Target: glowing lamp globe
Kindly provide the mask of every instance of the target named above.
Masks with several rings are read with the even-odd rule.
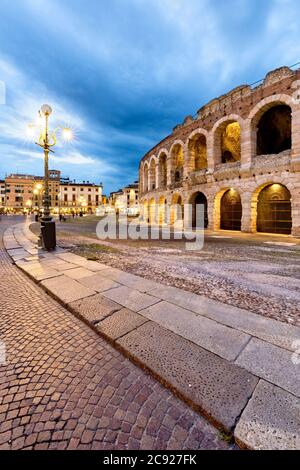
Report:
[[[41,107],[41,111],[42,115],[46,116],[50,116],[52,112],[52,109],[49,105],[45,104]]]

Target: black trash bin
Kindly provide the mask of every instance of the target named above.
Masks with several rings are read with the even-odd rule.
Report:
[[[41,224],[42,244],[43,248],[44,248],[48,251],[54,250],[56,246],[56,229],[55,222],[53,221],[49,221],[45,222],[42,222]]]

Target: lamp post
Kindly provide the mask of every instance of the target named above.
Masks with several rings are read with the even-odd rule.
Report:
[[[42,148],[44,152],[44,186],[43,209],[43,216],[41,219],[41,226],[40,245],[45,249],[49,251],[55,249],[56,243],[56,238],[55,223],[52,219],[50,211],[49,182],[49,153],[55,153],[52,149],[57,143],[56,132],[61,129],[64,140],[68,141],[72,140],[73,136],[72,129],[66,127],[57,129],[50,133],[49,130],[49,118],[52,113],[52,109],[48,104],[44,104],[39,111],[39,121],[38,126],[31,124],[28,127],[28,134],[31,136],[35,135],[36,127],[38,127],[39,137],[36,144]]]

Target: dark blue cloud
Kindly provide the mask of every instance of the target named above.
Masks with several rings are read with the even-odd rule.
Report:
[[[268,70],[300,60],[300,36],[298,21],[300,6],[297,0],[156,0],[63,0],[17,0],[13,1],[2,0],[0,22],[0,79],[7,83],[7,106],[0,106],[0,176],[9,171],[42,171],[41,161],[34,146],[24,142],[22,136],[22,126],[44,100],[54,104],[57,118],[74,121],[79,139],[74,147],[59,147],[52,165],[60,168],[72,178],[82,178],[104,182],[106,193],[136,178],[139,159],[149,148],[166,135],[188,114],[192,114],[207,101],[242,83],[248,83],[263,77]]]

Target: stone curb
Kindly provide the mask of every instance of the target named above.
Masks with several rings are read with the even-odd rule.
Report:
[[[242,448],[254,449],[263,447],[255,442],[255,437],[248,438],[249,432],[245,418],[254,413],[253,409],[253,402],[259,399],[259,384],[264,383],[268,384],[276,395],[277,390],[282,391],[287,402],[295,404],[296,397],[277,387],[273,384],[262,380],[265,377],[257,375],[255,369],[250,372],[243,368],[243,364],[238,365],[238,361],[229,362],[191,342],[177,335],[175,331],[166,330],[164,326],[153,322],[152,318],[143,313],[143,309],[140,309],[141,315],[136,311],[132,311],[119,304],[112,312],[105,316],[97,323],[88,320],[85,315],[80,312],[76,305],[76,301],[72,302],[65,301],[47,286],[47,281],[39,280],[32,274],[23,268],[17,257],[16,265],[46,292],[75,316],[95,331],[99,336],[103,337],[125,356],[144,370],[148,372],[196,411],[201,413],[217,427],[227,433],[234,434],[236,443]],[[232,374],[233,376],[245,373],[244,381],[250,384],[246,389],[240,403],[240,407],[229,421],[221,414],[217,414],[219,410],[209,409],[206,404],[205,397],[202,401],[179,384],[172,381],[172,377],[168,376],[168,368],[161,367],[157,362],[154,368],[143,352],[135,349],[130,342],[138,334],[140,339],[135,343],[141,343],[141,332],[148,329],[157,328],[159,326],[158,334],[163,338],[164,335],[171,336],[171,342],[180,343],[183,348],[185,348],[185,343],[189,343],[189,349],[197,348],[197,354],[206,354],[210,355],[207,361],[216,360],[218,365],[223,360],[224,369],[224,376]],[[122,330],[117,336],[110,331],[110,325],[118,315],[127,317],[132,323],[132,328],[122,334]],[[9,229],[7,234],[4,235],[4,244],[9,253],[13,246],[16,251],[24,249],[21,243],[17,249],[13,241],[14,231]],[[96,297],[96,293],[87,288],[86,297],[80,300],[86,302]],[[30,237],[27,248],[28,252],[36,242],[37,238],[33,234],[29,233]],[[265,436],[265,431],[262,426],[262,430],[258,428],[258,433],[261,432],[261,440],[265,445],[267,450],[269,448]],[[280,442],[287,442],[283,433],[278,440],[273,442],[280,447]],[[106,300],[113,303],[118,301],[113,297],[110,301],[110,295]],[[242,353],[248,348],[248,340],[242,349]],[[149,285],[148,293],[152,295],[153,287]],[[51,279],[55,279],[58,276],[63,276],[63,273],[58,273]],[[60,254],[65,252],[59,247],[59,252],[54,254]],[[231,387],[226,384],[224,388],[229,391]],[[294,441],[298,442],[300,436],[296,435]],[[156,349],[152,343],[150,350]],[[19,238],[23,239],[19,229]],[[149,335],[146,334],[145,345]],[[226,366],[229,366],[229,372],[226,371]],[[63,253],[62,260],[66,256]],[[129,281],[135,282],[135,278]],[[298,445],[293,442],[292,446]],[[83,258],[82,263],[86,264]],[[164,348],[160,347],[160,352]],[[104,291],[104,297],[107,297]]]

